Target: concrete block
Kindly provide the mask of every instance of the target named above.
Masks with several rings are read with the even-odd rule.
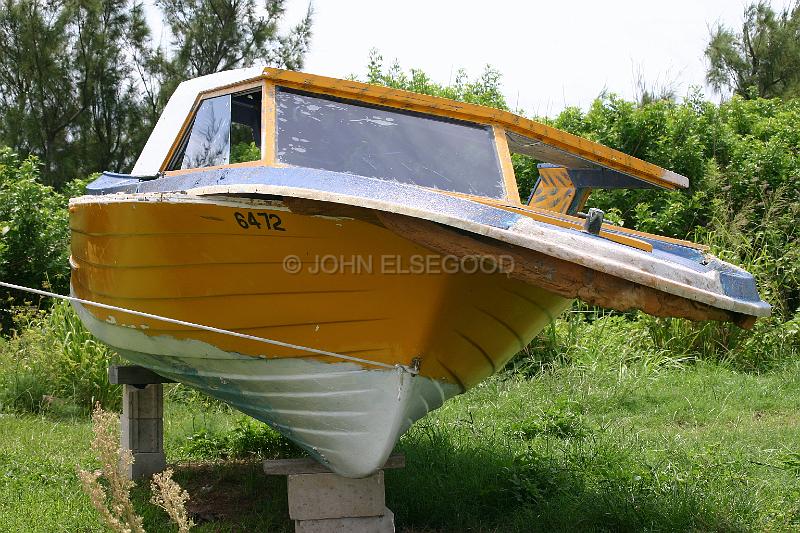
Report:
[[[123,415],[131,419],[149,419],[156,418],[161,419],[163,416],[163,385],[159,384],[152,384],[142,388],[138,388],[134,385],[123,385]]]
[[[128,479],[137,480],[141,480],[149,478],[154,474],[165,470],[166,466],[165,456],[163,452],[156,452],[154,453],[133,453],[134,463],[123,473]]]
[[[331,473],[289,475],[287,479],[289,510],[290,517],[295,520],[304,520],[338,518],[373,517],[382,515],[385,508],[385,488],[383,470],[366,478],[356,479],[347,478]]]
[[[129,449],[134,452],[163,452],[163,419],[130,419],[123,415],[120,419],[121,429],[121,447],[124,449]]]
[[[163,450],[163,386],[159,384],[152,384],[142,388],[127,384],[123,388],[123,413],[120,419],[121,432],[120,437],[120,446],[122,450],[131,450],[135,462],[122,473],[130,479],[140,480],[162,471],[167,467]]]
[[[326,519],[299,520],[295,522],[295,533],[394,533],[395,529],[394,520],[394,515],[388,508],[384,508],[382,516],[366,517],[334,518]]]

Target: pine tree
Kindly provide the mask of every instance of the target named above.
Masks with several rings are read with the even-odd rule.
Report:
[[[42,162],[43,182],[59,187],[73,178],[101,170],[128,171],[174,88],[185,79],[222,70],[257,64],[268,64],[293,69],[301,67],[310,40],[312,15],[310,7],[304,19],[286,34],[279,33],[279,24],[285,12],[285,0],[266,0],[262,5],[253,0],[159,0],[157,4],[172,38],[170,46],[154,46],[144,6],[137,0],[5,0],[0,6],[0,143],[23,155],[37,155]]]
[[[165,26],[171,37],[170,47],[156,49],[148,56],[145,50],[141,56],[147,57],[149,79],[146,83],[153,87],[150,93],[153,100],[150,108],[155,120],[166,101],[179,83],[184,80],[216,72],[260,64],[295,70],[302,68],[304,57],[309,48],[313,12],[310,3],[303,19],[285,35],[279,33],[278,26],[285,14],[286,0],[264,0],[263,5],[254,0],[157,0],[156,4],[163,14]]]
[[[714,29],[705,53],[709,63],[706,80],[718,91],[729,90],[745,98],[763,97],[768,98],[797,96],[800,92],[800,1],[796,1],[794,5],[777,14],[764,0],[746,7],[741,33],[720,25]]]

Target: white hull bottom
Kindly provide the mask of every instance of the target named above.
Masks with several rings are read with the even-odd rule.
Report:
[[[461,391],[458,386],[411,374],[406,369],[380,370],[367,369],[355,363],[327,363],[308,358],[274,359],[248,356],[224,351],[208,343],[165,336],[149,336],[134,327],[118,325],[98,320],[80,304],[72,303],[81,319],[93,335],[114,348],[127,359],[159,374],[198,389],[273,427],[337,473],[347,477],[366,477],[382,467],[399,438],[413,423]]]

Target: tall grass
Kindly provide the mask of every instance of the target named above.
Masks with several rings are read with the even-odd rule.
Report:
[[[720,185],[720,195],[711,202],[712,222],[706,227],[697,229],[694,240],[707,244],[714,255],[743,268],[754,275],[760,295],[773,306],[773,316],[759,319],[751,330],[743,330],[730,323],[689,321],[684,319],[656,318],[639,312],[621,313],[599,309],[577,301],[570,310],[547,327],[511,364],[511,371],[528,375],[555,366],[578,366],[617,365],[621,372],[632,364],[664,368],[682,367],[699,360],[721,363],[740,371],[753,372],[768,371],[800,358],[800,310],[795,296],[800,286],[800,248],[797,244],[800,228],[792,222],[800,218],[800,204],[797,200],[797,191],[784,186],[772,191],[764,189],[760,195],[744,205],[736,205]]]
[[[84,328],[79,319],[68,303],[59,301],[50,311],[17,308],[14,315],[15,329],[10,337],[0,345],[0,410],[13,411],[39,412],[53,410],[87,414],[97,402],[109,409],[120,409],[121,395],[118,387],[109,384],[107,377],[107,367],[115,357],[114,352],[97,340]]]
[[[675,319],[659,319],[643,316],[637,321],[648,330],[654,345],[678,356],[722,362],[744,371],[764,371],[797,359],[800,354],[800,311],[797,296],[800,285],[800,230],[795,222],[800,216],[800,207],[796,189],[784,186],[771,191],[765,188],[757,197],[744,204],[735,205],[731,198],[723,193],[713,203],[711,224],[696,231],[696,239],[708,245],[715,256],[746,269],[755,277],[761,297],[773,306],[772,316],[758,320],[751,331],[742,330],[731,324],[714,322],[698,323]]]

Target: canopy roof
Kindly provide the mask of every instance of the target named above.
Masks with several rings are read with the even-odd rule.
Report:
[[[263,67],[251,67],[207,75],[181,83],[170,99],[134,167],[132,175],[152,175],[162,170],[171,147],[195,105],[205,93],[261,79],[267,80],[281,86],[358,101],[502,127],[506,130],[512,151],[526,154],[542,161],[559,164],[572,168],[608,168],[636,178],[651,185],[671,189],[688,187],[689,181],[686,177],[602,145],[507,111],[349,80],[343,80],[299,72]]]

